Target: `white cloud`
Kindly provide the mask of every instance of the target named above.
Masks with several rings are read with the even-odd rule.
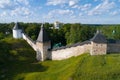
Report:
[[[47,5],[54,5],[54,6],[58,5],[62,5],[66,4],[70,6],[72,6],[78,3],[80,1],[78,0],[47,0],[46,6]]]
[[[113,9],[115,5],[115,3],[113,2],[109,2],[109,0],[104,0],[104,1],[91,10],[88,12],[88,15],[94,15],[95,13],[95,15],[99,14],[103,14],[104,13],[109,12],[109,10]]]
[[[14,9],[17,7],[22,6],[28,6],[29,5],[29,1],[27,0],[0,0],[0,8],[5,9],[11,9],[9,10]]]
[[[49,15],[45,15],[44,18],[51,18],[64,16],[69,16],[73,15],[74,12],[72,10],[66,9],[64,10],[60,9],[56,9],[51,11],[47,14]]]
[[[64,4],[68,2],[68,0],[47,0],[47,5],[59,5]]]
[[[91,6],[90,2],[89,4],[84,4],[86,5],[81,6],[81,10],[84,10],[82,11],[89,9]]]
[[[58,10],[58,14],[64,15],[67,14],[73,14],[73,11],[68,9],[66,10]]]
[[[117,15],[120,14],[120,10],[116,11],[114,11],[109,14],[113,15]]]
[[[72,0],[70,1],[69,2],[69,6],[74,6],[77,2],[78,1]]]
[[[6,13],[5,11],[1,13],[0,16],[3,17],[7,15],[7,11]]]
[[[11,11],[11,16],[29,16],[31,13],[29,9],[24,7],[18,7],[20,8],[16,8],[16,9]]]
[[[54,10],[49,13],[54,15],[55,14],[66,15],[70,15],[74,13],[73,11],[68,9],[65,10],[60,9]]]
[[[81,10],[84,11],[90,8],[91,8],[92,4],[88,3],[87,4],[81,5],[75,5],[71,8],[76,8]]]
[[[23,17],[28,16],[32,13],[31,12],[29,8],[29,1],[27,0],[0,0],[0,8],[4,10],[4,12],[0,15],[3,16],[25,16]],[[8,15],[8,13],[9,13],[9,14]]]
[[[10,0],[0,0],[0,8],[4,8],[2,9],[8,8],[12,8],[13,6]]]

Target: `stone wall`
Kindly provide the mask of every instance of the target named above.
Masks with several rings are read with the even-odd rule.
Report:
[[[108,44],[107,47],[107,52],[110,53],[120,53],[120,43],[118,44]]]
[[[28,43],[36,52],[36,56],[37,60],[42,61],[47,60],[45,59],[57,60],[61,60],[69,58],[73,56],[77,56],[82,54],[85,53],[90,53],[92,55],[102,55],[108,53],[106,52],[111,53],[116,53],[120,52],[120,45],[119,41],[116,43],[112,44],[100,43],[96,43],[88,41],[83,42],[81,43],[77,43],[70,46],[61,47],[58,49],[48,50],[52,47],[51,46],[50,42],[40,43],[42,42],[35,42],[25,34],[23,32],[22,36],[23,34],[23,39],[25,39]]]
[[[77,56],[90,51],[90,46],[92,45],[88,44],[83,44],[85,45],[79,45],[74,47],[70,47],[58,50],[53,50],[51,53],[51,59],[54,60],[61,60],[69,58],[73,56]]]
[[[85,53],[90,53],[91,49],[91,44],[84,44],[83,47],[84,45],[84,49]]]
[[[36,51],[37,48],[35,43],[31,38],[26,35],[27,34],[22,33],[22,36],[24,40],[26,40],[29,45]]]

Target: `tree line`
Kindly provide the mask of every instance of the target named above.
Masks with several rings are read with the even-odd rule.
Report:
[[[109,39],[120,39],[120,25],[98,25],[92,24],[94,25],[87,24],[73,23],[75,24],[68,23],[61,25],[60,29],[55,29],[53,24],[49,23],[46,23],[45,22],[44,27],[48,33],[49,36],[51,40],[52,46],[59,43],[63,45],[69,45],[73,44],[77,42],[81,42],[87,40],[88,40],[93,37],[97,30],[101,30],[102,33]],[[34,40],[36,40],[38,36],[40,29],[41,23],[27,23],[19,22],[19,26],[21,26],[26,34],[32,38]],[[13,23],[1,23],[0,26],[0,39],[2,39],[6,37],[12,37],[12,28],[13,28],[15,24]]]

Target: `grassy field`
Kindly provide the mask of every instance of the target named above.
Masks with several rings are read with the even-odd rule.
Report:
[[[35,58],[35,53],[29,45],[23,40],[7,39],[5,39],[0,41],[0,80],[120,80],[120,54],[110,54],[102,56],[91,56],[88,54],[84,54],[77,57],[73,57],[65,60],[57,61],[53,61],[49,60],[42,62],[37,62]]]

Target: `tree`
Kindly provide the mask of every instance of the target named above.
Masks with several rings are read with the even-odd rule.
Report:
[[[3,39],[5,36],[1,31],[0,34],[0,39]]]
[[[77,42],[80,41],[80,31],[82,26],[80,24],[76,23],[77,24],[72,24],[70,28],[70,32],[67,32],[66,35],[67,44],[72,44]]]
[[[36,26],[36,24],[34,23],[30,23],[28,24],[29,28],[28,26],[25,31],[28,35],[29,36],[34,40],[36,40],[38,36],[40,30],[40,26]]]

